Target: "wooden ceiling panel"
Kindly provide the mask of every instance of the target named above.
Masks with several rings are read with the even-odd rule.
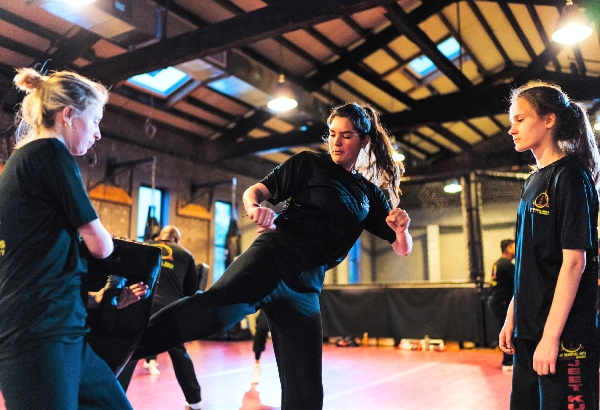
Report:
[[[262,129],[255,128],[248,133],[248,136],[252,138],[264,138],[269,136],[272,134]]]
[[[258,154],[261,158],[267,159],[273,162],[274,163],[279,164],[283,162],[289,158],[289,155],[285,153],[279,152],[267,152],[269,153],[262,154]]]
[[[489,2],[477,2],[478,7],[486,19],[500,43],[513,62],[518,66],[526,66],[531,63],[531,59],[500,7],[497,3]]]
[[[423,22],[418,25],[427,35],[433,42],[437,43],[441,41],[444,37],[448,36],[449,32],[448,30],[441,20],[436,14],[427,19]]]
[[[399,70],[395,70],[387,76],[385,78],[391,85],[403,92],[407,92],[414,88],[414,83],[405,75]],[[410,97],[415,98],[414,95]]]
[[[192,92],[190,96],[204,103],[217,107],[222,111],[230,114],[233,116],[240,116],[247,112],[250,109],[244,105],[207,87],[199,87]]]
[[[512,126],[511,125],[508,112],[505,113],[494,115],[494,118],[499,122],[507,129],[508,129]]]
[[[86,59],[79,57],[72,63],[72,64],[78,67],[82,67],[86,66],[90,64],[90,61]]]
[[[447,123],[441,124],[445,127],[458,136],[462,139],[468,142],[472,145],[482,141],[482,137],[476,132],[472,128],[468,127],[463,121],[459,122],[451,123]]]
[[[359,76],[349,71],[347,71],[340,76],[343,81],[351,85],[363,95],[367,96],[381,107],[390,112],[395,112],[400,111],[406,108],[405,104],[404,104],[392,97],[384,91],[376,87]]]
[[[347,48],[362,37],[345,22],[341,19],[334,19],[332,20],[315,25],[314,28],[329,39],[339,47]]]
[[[229,1],[237,6],[247,12],[250,11],[255,10],[266,6],[268,5],[264,2],[260,0],[229,0]]]
[[[546,48],[544,43],[538,32],[529,12],[525,4],[515,4],[509,3],[509,7],[514,15],[519,24],[519,25],[524,32],[536,55],[541,54]]]
[[[449,78],[444,75],[441,75],[431,81],[430,84],[432,86],[441,94],[447,94],[455,92],[459,90],[455,83],[450,80]]]
[[[362,60],[366,65],[378,74],[382,74],[392,69],[398,65],[397,61],[386,51],[381,49]]]
[[[377,30],[382,26],[388,24],[388,20],[383,16],[384,10],[382,7],[375,7],[375,8],[356,13],[351,16],[354,21],[365,30]]]
[[[209,23],[214,23],[234,17],[235,13],[220,5],[219,1],[205,0],[200,1],[194,0],[178,0],[177,3],[178,3],[187,10],[198,16],[203,20]]]
[[[138,102],[113,93],[110,97],[108,105],[120,108],[127,111],[132,111],[143,117],[147,117],[155,122],[162,122],[169,125],[203,137],[208,137],[214,133],[215,131],[203,125],[182,118],[170,113],[150,107]],[[157,125],[157,128],[160,132],[160,125]],[[143,123],[140,123],[140,127],[143,127]]]
[[[43,27],[61,35],[66,35],[68,31],[73,28],[73,24],[52,14],[28,1],[20,0],[2,0],[0,7],[10,12],[18,15],[27,16],[27,19],[37,24],[43,25]]]
[[[100,39],[92,48],[96,57],[101,58],[109,58],[123,53],[127,51],[126,49],[104,39]]]
[[[402,140],[409,144],[417,147],[428,152],[429,154],[433,154],[437,153],[440,149],[439,147],[427,141],[412,133],[403,136]]]
[[[555,29],[559,16],[559,9],[555,6],[535,6],[535,9],[541,21],[546,33],[550,37],[552,33]],[[565,2],[560,2],[562,7]]]
[[[420,160],[424,160],[428,157],[420,151],[419,151],[408,146],[409,145],[402,144],[402,142],[398,142],[400,148],[401,146],[401,152],[409,155],[405,155],[408,157],[410,154],[410,156],[418,158]],[[404,162],[406,165],[406,160]]]
[[[475,85],[476,85],[483,81],[484,77],[477,66],[473,60],[469,60],[463,62],[459,68],[466,77]]]
[[[400,58],[406,61],[415,57],[421,54],[421,50],[405,36],[400,36],[395,39],[388,44],[389,48],[395,52]]]
[[[427,98],[431,96],[432,94],[430,90],[426,87],[419,87],[415,89],[413,89],[415,90],[409,93],[410,97],[416,100],[419,100]]]
[[[35,61],[31,58],[22,54],[7,49],[0,46],[0,55],[2,55],[2,62],[8,66],[18,68],[27,67],[33,64]]]
[[[7,22],[0,20],[0,33],[5,36],[15,41],[32,48],[42,51],[46,50],[50,47],[51,43],[48,39],[37,35],[23,29]]]
[[[346,88],[341,86],[336,82],[331,82],[323,86],[326,90],[337,97],[344,102],[356,102],[361,103],[362,99],[358,97]]]
[[[595,38],[600,38],[596,27],[594,27],[594,33],[589,37],[580,43],[579,45],[585,64],[587,71],[587,75],[592,76],[600,76],[600,42],[595,40]]]
[[[573,50],[570,46],[566,46],[558,53],[557,58],[562,70],[567,72],[571,72],[571,64],[575,62],[575,56]]]
[[[496,134],[501,131],[497,124],[490,119],[490,117],[480,117],[474,118],[469,120],[469,122],[482,131],[489,137]]]
[[[449,141],[445,138],[428,127],[419,127],[418,131],[433,141],[446,148],[453,152],[457,153],[461,152],[461,148]]]
[[[197,117],[207,122],[214,124],[219,127],[223,127],[228,126],[229,120],[194,105],[189,103],[184,100],[181,100],[173,106],[174,109]]]
[[[278,133],[286,133],[292,131],[294,128],[294,126],[283,120],[277,117],[273,117],[266,121],[265,121],[263,125],[268,128]]]
[[[446,7],[443,11],[444,15],[452,25],[456,31],[461,33],[462,40],[475,55],[485,69],[489,72],[493,72],[499,67],[503,66],[503,60],[501,55],[475,15],[465,3],[460,3],[460,27],[458,27],[457,10],[455,5]]]
[[[326,61],[335,55],[333,51],[321,42],[304,30],[297,30],[284,35],[285,38],[298,46],[307,53],[314,57],[317,61]]]
[[[267,39],[251,44],[250,48],[263,55],[268,57],[276,66],[284,66],[286,72],[291,73],[297,76],[302,76],[310,71],[314,68],[313,64],[282,46],[280,46],[274,39]],[[280,55],[280,49],[283,54],[283,65]]]

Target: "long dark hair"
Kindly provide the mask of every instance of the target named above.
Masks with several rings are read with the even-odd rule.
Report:
[[[366,105],[362,106],[356,103],[349,103],[334,108],[327,120],[328,127],[335,117],[348,118],[361,139],[364,140],[368,134],[371,142],[365,147],[364,154],[359,155],[356,166],[357,171],[361,173],[364,177],[388,193],[392,207],[396,207],[400,201],[400,178],[404,172],[404,167],[401,162],[396,162],[393,157],[394,149],[387,131],[381,123],[377,112],[371,107]]]
[[[554,127],[553,137],[560,150],[566,154],[575,156],[579,161],[591,174],[597,186],[600,182],[600,158],[593,130],[584,106],[580,103],[572,100],[561,90],[559,86],[543,82],[537,82],[519,87],[511,92],[510,101],[512,105],[519,98],[526,100],[533,108],[538,116],[544,116],[548,114],[556,114],[556,123]]]

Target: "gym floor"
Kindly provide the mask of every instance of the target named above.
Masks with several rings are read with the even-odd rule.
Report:
[[[404,351],[391,347],[337,347],[332,344],[324,344],[323,357],[324,409],[339,410],[365,409],[369,410],[416,409],[444,410],[455,409],[474,409],[483,410],[508,409],[512,372],[503,372],[500,365],[502,357],[500,350],[486,349],[461,350],[449,347],[445,352]],[[185,345],[195,364],[196,373],[202,389],[203,410],[264,410],[280,408],[280,387],[276,365],[271,342],[261,357],[261,376],[259,384],[251,385],[254,358],[251,341],[233,342],[197,341]],[[185,400],[174,375],[168,354],[158,356],[160,375],[152,376],[139,361],[127,394],[135,410],[182,410],[185,406]]]

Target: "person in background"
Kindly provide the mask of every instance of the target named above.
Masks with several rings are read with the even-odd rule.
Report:
[[[94,353],[86,341],[86,308],[98,308],[105,290],[82,295],[82,278],[88,268],[80,253],[80,237],[94,258],[105,258],[114,251],[112,238],[100,221],[89,199],[74,157],[84,155],[101,136],[99,125],[109,93],[105,87],[73,72],[57,71],[45,76],[31,68],[18,69],[14,84],[26,93],[17,115],[16,146],[0,175],[0,387],[7,410],[35,409],[56,410],[96,409],[132,409],[124,392],[108,365]],[[123,308],[147,293],[147,286],[139,283],[123,289],[118,298],[117,308]]]
[[[499,340],[500,347],[506,354],[514,354],[512,389],[510,403],[511,409],[544,409],[573,408],[598,409],[599,374],[598,333],[596,303],[598,256],[598,207],[599,155],[594,135],[587,115],[582,105],[572,100],[557,86],[545,83],[532,83],[514,90],[511,95],[510,118],[512,125],[509,131],[518,152],[531,151],[536,161],[536,168],[525,182],[517,214],[516,235],[515,290]]]
[[[243,202],[248,216],[258,227],[259,234],[250,246],[230,264],[222,276],[208,291],[176,302],[154,314],[134,356],[143,357],[160,352],[187,341],[200,339],[228,328],[262,307],[269,320],[282,390],[282,410],[321,409],[323,404],[322,365],[322,330],[319,297],[326,271],[341,263],[364,229],[388,241],[397,255],[408,255],[412,248],[412,239],[408,230],[410,219],[405,211],[395,207],[399,204],[401,167],[393,160],[393,146],[375,111],[369,107],[353,103],[335,108],[329,117],[327,141],[329,153],[301,152],[288,159],[259,182],[249,187],[243,194]],[[267,199],[272,205],[286,200],[286,206],[275,220],[275,210],[260,205]],[[388,200],[379,185],[388,193]]]
[[[266,342],[268,338],[269,332],[269,325],[265,313],[261,310],[259,314],[256,319],[256,328],[255,333],[253,337],[253,350],[255,357],[255,361],[251,381],[252,384],[258,384],[260,380],[261,369],[260,366],[260,359],[262,354],[265,350],[266,346]]]
[[[514,265],[512,262],[515,256],[515,241],[511,239],[503,239],[500,244],[501,250],[501,256],[494,264],[492,268],[491,281],[491,291],[488,300],[488,305],[494,316],[499,326],[502,327],[506,318],[506,313],[514,292]],[[503,358],[501,367],[503,371],[512,371],[513,365],[513,360],[512,355],[503,352]]]
[[[151,312],[156,312],[167,305],[184,297],[194,295],[198,290],[198,275],[196,269],[196,265],[193,255],[186,249],[180,245],[181,237],[180,229],[173,225],[167,225],[161,229],[155,240],[148,242],[153,245],[160,248],[162,255],[161,272],[156,288]],[[186,409],[201,409],[201,388],[196,377],[193,363],[184,345],[180,344],[168,350],[173,366],[176,378],[187,402]],[[131,360],[125,367],[119,376],[119,380],[126,391],[138,360]],[[156,361],[156,356],[149,357],[147,362]]]

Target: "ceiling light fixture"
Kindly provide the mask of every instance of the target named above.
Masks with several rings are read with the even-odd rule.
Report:
[[[298,103],[294,96],[293,91],[285,81],[285,77],[283,73],[284,67],[283,45],[280,42],[279,47],[279,53],[281,72],[278,77],[278,81],[273,98],[267,103],[267,107],[272,110],[281,112],[290,110],[297,107]]]
[[[590,36],[593,31],[589,20],[584,13],[578,6],[574,4],[572,0],[567,0],[566,4],[561,11],[559,19],[558,18],[556,29],[552,35],[552,40],[557,43],[564,44],[574,44]]]
[[[291,89],[285,82],[285,77],[282,72],[279,76],[274,98],[267,103],[267,107],[272,110],[281,112],[290,110],[297,107],[298,103],[294,97],[293,93]]]
[[[461,192],[462,191],[462,187],[458,180],[454,179],[455,180],[447,181],[445,186],[443,187],[444,192],[452,194]]]

